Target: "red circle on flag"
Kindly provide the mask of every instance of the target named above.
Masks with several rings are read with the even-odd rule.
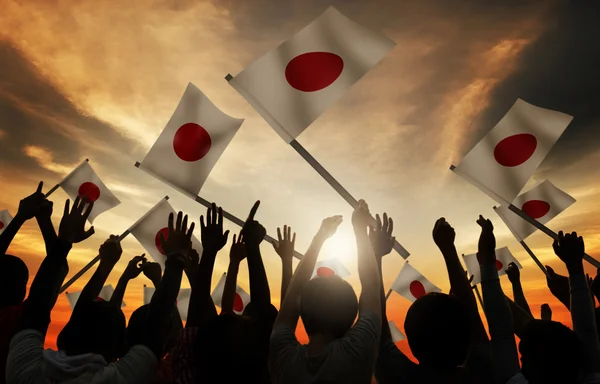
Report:
[[[525,133],[527,134],[518,134],[507,137],[500,141],[496,146],[494,150],[494,156],[496,161],[500,164],[507,167],[513,167],[521,165],[531,158],[537,147],[537,140],[535,136]]]
[[[334,53],[326,52],[308,52],[297,56],[290,60],[286,67],[285,73],[286,79],[291,86],[296,89],[305,92],[313,92],[321,90],[327,87],[337,80],[344,68],[344,62],[342,58]]]
[[[96,299],[96,301],[101,301],[101,302],[105,301],[102,297],[98,296]]]
[[[155,243],[156,247],[161,254],[166,255],[162,247],[160,240],[160,234],[162,233],[163,236],[166,241],[168,238],[168,227],[165,227],[160,230],[159,230],[155,236]]]
[[[499,271],[503,268],[503,264],[500,260],[496,260],[495,262],[497,270],[498,271]]]
[[[4,227],[5,225],[1,220],[0,222],[0,229],[1,231]]]
[[[335,273],[331,268],[325,267],[319,267],[316,272],[317,276],[322,277],[330,277],[335,275]]]
[[[78,195],[83,198],[85,198],[87,202],[95,202],[100,196],[100,190],[98,186],[92,182],[85,182],[80,185],[78,191]]]
[[[210,134],[201,126],[195,123],[186,123],[178,129],[174,136],[173,143],[173,147],[176,154],[181,160],[188,162],[194,162],[203,158],[211,149],[212,142]]]
[[[244,308],[244,303],[240,295],[236,292],[234,299],[233,309],[237,312],[242,312]]]
[[[540,200],[530,200],[525,202],[522,207],[522,211],[534,219],[538,219],[546,215],[550,210],[550,204],[544,201]]]
[[[409,288],[410,293],[417,299],[425,295],[426,293],[425,287],[423,285],[420,281],[416,280],[415,280],[410,283]]]

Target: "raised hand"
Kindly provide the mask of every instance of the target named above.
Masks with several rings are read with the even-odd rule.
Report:
[[[582,237],[578,237],[576,232],[564,235],[561,230],[558,235],[558,239],[555,239],[553,246],[555,254],[564,262],[570,274],[575,273],[583,273],[583,264],[582,262],[585,251],[585,245]]]
[[[320,228],[318,232],[318,236],[320,236],[323,240],[329,238],[335,234],[340,224],[342,223],[343,219],[341,215],[337,215],[335,216],[329,217],[323,220]]]
[[[249,246],[258,246],[264,239],[266,235],[266,229],[257,221],[254,218],[258,209],[260,205],[260,201],[256,201],[252,208],[248,217],[241,232],[244,238],[244,242]]]
[[[478,244],[478,249],[477,258],[480,265],[485,263],[490,264],[494,264],[496,259],[495,254],[496,240],[493,231],[494,228],[493,225],[489,219],[485,219],[481,214],[478,219],[476,224],[479,224],[482,230],[480,236]]]
[[[42,192],[43,184],[42,180],[38,185],[37,190],[32,194],[25,198],[20,201],[18,210],[16,216],[24,221],[28,220],[42,213],[43,211],[48,209],[47,200]]]
[[[211,208],[207,209],[206,225],[203,216],[200,217],[201,229],[201,237],[203,248],[208,252],[215,255],[224,247],[228,239],[229,231],[223,232],[223,216],[221,207],[217,207],[215,203],[212,203]]]
[[[160,264],[155,262],[146,262],[142,264],[142,271],[146,277],[150,280],[156,285],[159,283],[162,277],[162,269]]]
[[[50,220],[53,212],[53,202],[49,200],[45,199],[41,202],[37,213],[35,216],[38,220],[43,219],[45,219]]]
[[[361,199],[358,206],[354,211],[352,215],[352,223],[355,229],[365,229],[371,226],[372,222],[372,218],[367,203]]]
[[[516,284],[520,283],[520,271],[516,264],[512,262],[507,266],[506,271],[506,273],[509,279],[509,280],[512,284]]]
[[[123,274],[124,277],[130,280],[137,278],[141,274],[143,265],[148,261],[145,257],[145,254],[141,254],[143,255],[133,257],[129,262]]]
[[[185,268],[186,273],[190,279],[191,280],[195,275],[197,271],[199,265],[200,257],[199,253],[193,248],[190,248],[190,250],[186,259],[186,263]]]
[[[246,248],[244,243],[243,236],[240,231],[240,235],[236,238],[235,233],[233,237],[233,242],[230,251],[230,261],[238,264],[247,257]]]
[[[547,303],[541,305],[541,320],[550,321],[552,320],[552,311],[549,305]]]
[[[94,226],[92,226],[86,232],[85,227],[87,219],[93,208],[94,203],[90,202],[87,206],[85,200],[78,197],[74,201],[72,209],[70,209],[70,200],[66,200],[63,217],[62,217],[59,228],[59,238],[70,243],[78,243],[90,237],[95,233]]]
[[[454,246],[455,236],[455,231],[453,227],[442,217],[436,221],[433,230],[432,234],[435,244],[441,249],[448,249]]]
[[[108,239],[100,246],[99,253],[100,259],[102,263],[107,264],[112,266],[116,265],[119,260],[122,254],[122,250],[118,236],[114,235],[110,235],[109,239]]]
[[[369,238],[376,257],[380,258],[388,254],[392,251],[395,241],[395,237],[392,236],[393,228],[393,222],[392,218],[388,218],[387,213],[383,213],[383,222],[379,214],[376,215],[375,227],[369,227]]]
[[[273,247],[282,260],[291,260],[293,256],[294,252],[296,236],[295,231],[292,236],[292,230],[290,226],[284,225],[283,230],[283,237],[282,234],[281,228],[278,228],[277,231],[278,239],[276,243],[273,243]]]
[[[569,278],[565,276],[557,274],[551,266],[545,266],[548,273],[546,280],[547,280],[547,285],[552,294],[560,301],[570,310],[570,293]]]
[[[188,230],[188,215],[183,216],[183,212],[178,212],[176,221],[174,223],[174,213],[169,214],[168,233],[166,240],[161,231],[160,235],[160,243],[167,257],[167,260],[175,260],[179,261],[185,265],[187,257],[191,248],[191,239],[195,224],[192,222]]]

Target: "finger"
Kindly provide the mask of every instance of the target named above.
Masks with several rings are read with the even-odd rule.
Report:
[[[94,203],[92,200],[87,206],[84,212],[83,211],[83,216],[84,220],[87,220],[92,211],[94,204]]]
[[[287,241],[290,241],[291,239],[291,228],[289,225],[287,228]]]
[[[41,194],[42,192],[43,185],[43,181],[40,181],[37,188],[36,193],[37,194]]]
[[[388,229],[387,231],[388,235],[391,235],[393,232],[393,219],[390,217],[388,221],[389,221]]]
[[[168,225],[168,229],[169,237],[174,231],[174,227],[173,229],[174,222],[173,224],[174,218],[174,214],[172,211],[169,215]]]
[[[281,230],[278,226],[277,230],[278,242],[281,242],[282,241],[282,237]]]
[[[95,230],[93,226],[89,228],[89,230],[85,232],[83,236],[82,241],[87,239],[93,235],[94,233],[95,235]]]
[[[382,223],[381,218],[379,214],[376,214],[375,221],[375,230],[377,231],[381,231],[382,227]]]
[[[204,220],[204,218],[201,214],[200,218],[201,230],[204,231],[206,227]]]
[[[209,227],[212,223],[212,211],[211,207],[209,207],[207,208],[206,219],[206,223]]]
[[[159,240],[162,247],[164,249],[166,244],[166,240],[162,232],[159,232]]]
[[[224,234],[224,241],[227,242],[230,231],[228,229]]]
[[[68,198],[65,203],[64,209],[63,216],[67,216],[69,214],[70,206],[70,201]]]
[[[175,226],[175,230],[179,232],[180,230],[181,232],[182,226],[183,215],[182,211],[179,211],[177,215],[177,218]]]
[[[221,207],[218,208],[217,224],[219,228],[223,228],[223,212]]]
[[[240,231],[239,235],[238,236],[238,241],[239,243],[243,243],[243,231]]]
[[[181,230],[185,232],[187,231],[188,223],[188,215],[186,214],[183,219],[181,227]]]
[[[555,253],[557,254],[561,253],[559,251],[559,240],[554,240],[553,244],[552,245]]]
[[[186,234],[187,237],[191,240],[192,235],[195,228],[195,224],[196,223],[192,222]],[[186,216],[187,218],[187,215]]]
[[[260,200],[259,200],[257,201],[256,201],[252,208],[248,217],[247,221],[253,221],[257,211],[260,205]]]
[[[81,199],[80,196],[77,196],[74,201],[73,204],[73,211],[81,213],[80,212],[78,209],[80,204]]]
[[[294,231],[292,239],[292,247],[295,243],[296,239],[296,234]]]
[[[387,215],[388,214],[384,212],[383,215],[383,223],[382,230],[387,233],[389,225],[389,220]]]
[[[234,234],[233,237],[233,244],[236,244],[236,234]]]
[[[545,267],[550,277],[554,277],[555,276],[555,272],[552,267],[546,265]]]
[[[288,229],[287,225],[284,225],[283,230],[283,237],[284,241],[285,241],[289,240],[288,233]]]

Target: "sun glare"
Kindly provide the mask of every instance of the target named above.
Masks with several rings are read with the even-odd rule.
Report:
[[[327,259],[335,257],[340,259],[343,263],[347,265],[356,259],[356,247],[354,235],[351,231],[345,231],[341,228],[334,236],[328,239],[322,249],[320,259],[321,260]]]

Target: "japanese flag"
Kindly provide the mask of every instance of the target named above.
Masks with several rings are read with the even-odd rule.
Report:
[[[523,269],[521,265],[518,261],[511,253],[507,247],[503,247],[495,251],[496,259],[496,267],[498,271],[499,276],[506,275],[506,269],[511,262],[514,262],[519,269]],[[466,255],[468,256],[463,255],[463,259],[467,268],[468,274],[474,276],[472,284],[477,284],[481,283],[481,277],[480,268],[479,264],[477,260],[476,254]]]
[[[168,202],[166,197],[164,198],[148,212],[129,229],[131,233],[141,244],[154,260],[160,264],[164,271],[166,256],[160,242],[160,234],[161,232],[166,240],[168,237],[168,231],[169,215],[173,212],[175,221],[177,214]],[[197,240],[195,236],[192,236],[192,248],[196,250],[201,256],[202,248],[201,243]]]
[[[401,332],[394,322],[395,321],[389,321],[388,323],[390,330],[393,342],[395,343],[396,342],[401,341],[406,339],[405,335]]]
[[[293,140],[331,105],[337,101],[348,89],[388,54],[391,49],[395,46],[395,42],[380,34],[367,29],[344,16],[333,7],[329,7],[323,14],[287,41],[250,64],[234,78],[228,77],[230,83],[256,110],[288,144]]]
[[[234,304],[233,309],[236,314],[242,314],[247,306],[250,302],[250,295],[240,287],[236,283],[236,291],[234,299]],[[226,273],[224,273],[213,291],[211,295],[213,300],[214,304],[220,307],[222,306],[221,304],[224,290],[225,286],[226,277]]]
[[[3,210],[1,211],[0,212],[0,234],[4,231],[13,218],[10,214],[8,210]]]
[[[544,225],[551,220],[574,203],[575,199],[555,186],[550,181],[546,180],[545,181],[528,191],[522,194],[515,199],[512,204],[534,219]],[[522,241],[535,232],[538,229],[510,210],[508,206],[506,205],[495,208],[496,213],[500,216],[507,226],[518,240]]]
[[[339,259],[335,258],[330,258],[332,259],[323,260],[316,263],[311,279],[317,277],[328,277],[336,275],[343,279],[350,276],[350,272]]]
[[[403,267],[392,286],[391,289],[412,302],[428,293],[435,292],[441,292],[441,289],[437,287],[427,279],[407,262],[406,262]]]
[[[225,114],[212,103],[197,87],[190,83],[187,88],[170,120],[142,162],[138,166],[159,179],[186,193],[196,196],[213,168],[240,127],[244,119],[236,119]]]
[[[103,287],[97,299],[109,302],[114,292],[113,286],[109,284]],[[81,291],[70,293],[66,291],[66,296],[69,302],[71,309],[73,310],[81,294]],[[127,306],[123,300],[121,307]]]
[[[179,291],[177,298],[176,305],[181,318],[183,321],[187,321],[187,317],[190,300],[191,294],[191,289],[186,289],[184,288]],[[149,304],[155,292],[155,288],[151,287],[144,286],[143,294],[144,304]]]
[[[480,189],[501,204],[508,204],[514,200],[541,163],[572,120],[572,116],[559,112],[538,107],[518,99],[508,112],[500,121],[463,159],[454,171]]]
[[[94,206],[87,220],[91,223],[102,213],[111,209],[119,205],[120,201],[116,197],[106,186],[90,166],[87,160],[86,160],[76,168],[62,181],[60,185],[70,198],[74,200],[77,196],[86,198],[88,202],[93,200]]]

